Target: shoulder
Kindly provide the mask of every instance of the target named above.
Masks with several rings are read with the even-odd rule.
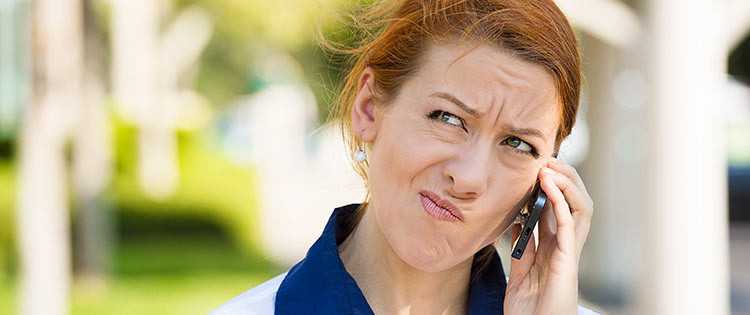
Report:
[[[282,281],[286,277],[287,273],[283,273],[251,289],[244,292],[210,312],[206,315],[259,315],[274,314],[275,296]]]

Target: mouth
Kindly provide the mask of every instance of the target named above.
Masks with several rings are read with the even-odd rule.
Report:
[[[435,193],[427,190],[424,190],[419,193],[422,205],[425,211],[432,216],[443,221],[453,222],[464,221],[464,216],[461,210],[449,201],[441,198]]]

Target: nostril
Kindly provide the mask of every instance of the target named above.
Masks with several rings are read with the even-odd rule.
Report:
[[[442,168],[443,179],[450,180],[450,189],[456,193],[453,195],[460,199],[478,198],[485,190],[488,184],[488,176],[489,172],[481,166],[483,162],[479,161],[473,161],[470,159],[453,160]]]

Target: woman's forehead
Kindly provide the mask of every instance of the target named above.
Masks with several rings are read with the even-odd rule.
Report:
[[[440,98],[444,101],[464,104],[482,120],[488,120],[494,125],[502,124],[507,125],[511,122],[515,125],[533,125],[548,137],[554,137],[559,120],[559,101],[553,77],[544,67],[523,60],[501,49],[488,45],[462,45],[436,44],[428,49],[417,72],[410,82],[412,86],[411,93],[420,98]]]

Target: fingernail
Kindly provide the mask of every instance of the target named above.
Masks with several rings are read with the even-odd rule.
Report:
[[[555,173],[555,171],[550,168],[546,167],[544,167],[543,166],[542,171],[545,175],[551,175]]]

